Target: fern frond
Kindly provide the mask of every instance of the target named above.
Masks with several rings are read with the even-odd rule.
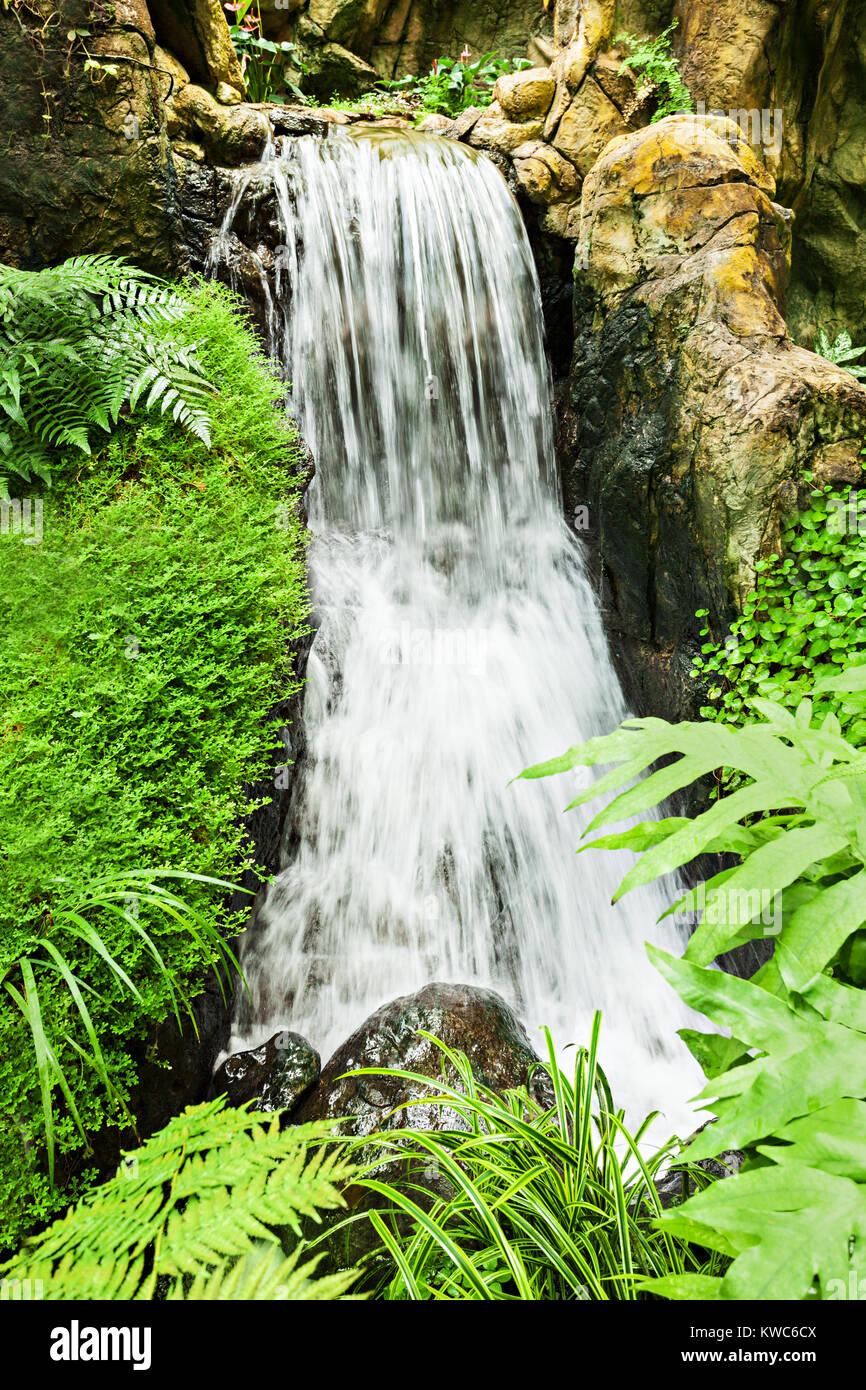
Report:
[[[300,1237],[299,1218],[346,1205],[339,1188],[356,1174],[330,1121],[280,1129],[278,1117],[225,1107],[222,1099],[186,1110],[139,1148],[126,1156],[116,1176],[90,1193],[0,1269],[0,1277],[42,1280],[45,1296],[53,1300],[153,1298],[158,1286],[169,1299],[331,1299],[344,1297],[358,1274],[353,1270],[316,1278],[319,1256],[305,1261],[303,1240],[287,1258],[281,1251],[278,1230],[289,1227]]]
[[[210,421],[205,402],[214,389],[205,378],[193,348],[174,342],[165,327],[180,320],[187,312],[187,302],[172,287],[116,258],[92,256],[78,257],[45,271],[31,272],[0,265],[0,407],[9,421],[1,444],[5,465],[25,479],[33,474],[45,477],[51,449],[64,445],[90,454],[94,427],[110,432],[125,405],[134,411],[147,391],[142,409],[171,411],[174,420],[210,446]]]

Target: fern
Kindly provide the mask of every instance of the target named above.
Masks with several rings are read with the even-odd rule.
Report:
[[[174,289],[148,274],[107,256],[85,256],[36,273],[0,265],[0,465],[26,480],[35,475],[49,482],[53,450],[68,446],[90,454],[93,429],[111,430],[123,408],[170,411],[175,421],[210,445],[209,418],[204,402],[213,389],[205,379],[195,351],[175,343],[165,329],[187,312],[187,303]]]
[[[339,1188],[354,1174],[330,1121],[279,1129],[279,1118],[224,1107],[224,1098],[188,1109],[126,1158],[114,1177],[82,1198],[66,1215],[28,1243],[0,1269],[0,1278],[40,1281],[44,1297],[54,1301],[96,1299],[122,1300],[159,1298],[194,1300],[331,1299],[343,1297],[357,1276],[353,1269],[315,1278],[319,1256],[305,1260],[301,1218],[320,1223],[322,1211],[345,1206]],[[278,1228],[288,1228],[298,1244],[288,1257],[281,1251]]]
[[[644,79],[638,88],[637,97],[654,96],[657,104],[652,119],[653,124],[669,115],[693,111],[691,95],[681,76],[678,61],[671,51],[671,34],[680,22],[676,20],[655,39],[635,37],[629,33],[617,34],[615,42],[626,47],[627,59],[620,66],[619,73],[630,70],[635,77]]]

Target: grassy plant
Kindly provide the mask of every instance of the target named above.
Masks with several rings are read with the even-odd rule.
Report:
[[[652,120],[656,123],[668,115],[693,111],[692,99],[680,73],[678,60],[671,51],[671,35],[678,25],[678,19],[655,38],[636,37],[626,32],[617,35],[615,42],[624,46],[628,56],[619,71],[630,70],[639,80],[638,97],[655,96],[656,107]]]
[[[377,1208],[368,1215],[383,1245],[367,1271],[366,1284],[387,1300],[631,1300],[639,1280],[653,1275],[704,1272],[704,1264],[685,1242],[658,1233],[652,1226],[662,1207],[653,1180],[679,1147],[674,1141],[647,1157],[640,1146],[653,1114],[630,1136],[598,1062],[600,1015],[596,1015],[589,1047],[576,1051],[573,1071],[567,1075],[558,1065],[550,1033],[546,1031],[549,1060],[536,1073],[548,1077],[555,1103],[546,1109],[525,1089],[498,1094],[476,1080],[467,1057],[427,1034],[443,1054],[443,1077],[434,1079],[404,1071],[363,1069],[356,1074],[404,1077],[422,1090],[416,1105],[439,1107],[456,1120],[452,1127],[434,1130],[399,1129],[366,1138],[358,1145],[376,1144],[376,1153],[354,1185],[375,1194]],[[448,1185],[451,1195],[436,1199],[416,1176],[422,1170]],[[696,1170],[698,1184],[710,1181],[701,1168]],[[403,1169],[403,1176],[386,1176],[387,1168]]]
[[[160,326],[177,324],[189,311],[185,299],[169,286],[117,259],[88,255],[36,273],[0,266],[0,421],[0,468],[25,479],[50,477],[52,449],[73,447],[90,455],[94,429],[111,432],[123,408],[170,411],[173,419],[208,444],[210,422],[206,403],[212,393],[193,342],[182,343],[177,336],[158,331]]]
[[[115,1177],[95,1189],[0,1268],[0,1279],[28,1281],[51,1301],[179,1299],[190,1300],[317,1300],[343,1298],[357,1278],[354,1270],[316,1278],[317,1257],[306,1258],[300,1219],[318,1223],[321,1212],[345,1205],[339,1190],[354,1173],[330,1123],[296,1126],[280,1131],[278,1118],[224,1107],[223,1099],[186,1110],[144,1144],[126,1155]],[[293,1233],[295,1248],[287,1257],[280,1249],[280,1227]]]
[[[141,993],[98,929],[100,917],[118,917],[129,935],[139,938],[165,985],[180,1024],[180,1004],[187,1009],[196,1027],[189,999],[139,918],[141,907],[168,918],[188,934],[198,948],[203,963],[216,959],[237,969],[239,963],[210,920],[156,880],[156,874],[131,871],[92,882],[84,898],[60,905],[54,913],[46,911],[42,921],[14,959],[6,961],[0,982],[28,1025],[40,1087],[49,1181],[53,1183],[55,1146],[54,1093],[61,1092],[71,1118],[86,1143],[88,1137],[73,1094],[79,1082],[69,1064],[83,1062],[133,1126],[135,1121],[113,1079],[84,992],[104,1002],[105,996],[77,976],[61,946],[71,941],[91,954],[90,976],[101,962],[121,1007],[124,1000],[142,1004]],[[68,1008],[51,1012],[75,1016],[89,1044],[89,1050],[68,1033],[62,1038],[73,1055],[65,1065],[45,1007],[45,994],[68,996]],[[161,876],[184,881],[207,882],[230,891],[233,885],[199,876],[165,871]]]

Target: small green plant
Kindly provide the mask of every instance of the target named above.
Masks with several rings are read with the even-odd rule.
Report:
[[[678,61],[671,51],[671,35],[680,22],[676,20],[655,39],[637,37],[626,32],[617,35],[615,42],[625,47],[627,57],[619,69],[620,74],[628,69],[641,80],[637,94],[638,98],[655,96],[656,108],[652,118],[653,124],[669,115],[693,110],[691,95],[681,76]]]
[[[330,1122],[280,1129],[278,1118],[227,1108],[221,1099],[186,1110],[140,1147],[127,1153],[115,1177],[96,1188],[0,1268],[1,1279],[28,1281],[47,1300],[288,1300],[344,1298],[358,1275],[352,1269],[316,1278],[320,1256],[306,1259],[301,1220],[321,1222],[320,1212],[345,1206],[339,1190],[354,1173]],[[288,1228],[296,1247],[287,1257],[280,1249],[280,1228]]]
[[[831,342],[827,333],[822,329],[818,332],[813,351],[835,364],[840,365],[853,376],[859,380],[866,380],[866,364],[851,365],[866,352],[866,347],[854,347],[849,333],[843,331]]]
[[[205,404],[214,389],[204,377],[194,344],[185,345],[159,328],[176,325],[188,312],[188,302],[175,290],[146,273],[106,256],[85,256],[36,273],[0,265],[0,422],[0,467],[28,480],[33,475],[49,481],[53,449],[71,446],[89,455],[95,427],[109,434],[124,408],[171,411],[172,418],[208,444],[210,420]]]
[[[559,1067],[550,1033],[545,1030],[549,1061],[534,1070],[550,1088],[554,1103],[547,1109],[532,1096],[535,1085],[499,1094],[478,1081],[466,1056],[426,1033],[443,1054],[442,1077],[435,1079],[403,1071],[364,1069],[355,1074],[400,1076],[423,1089],[415,1105],[443,1109],[451,1124],[434,1130],[399,1129],[355,1141],[366,1151],[374,1143],[377,1152],[355,1184],[375,1194],[378,1208],[367,1214],[384,1247],[368,1268],[364,1284],[385,1300],[631,1300],[639,1281],[650,1276],[718,1271],[723,1263],[712,1258],[708,1263],[685,1242],[659,1235],[653,1224],[663,1208],[653,1179],[680,1148],[675,1140],[646,1157],[640,1143],[655,1116],[650,1114],[632,1137],[597,1060],[601,1015],[595,1014],[589,1048],[578,1048],[570,1075]],[[437,1198],[411,1175],[431,1171],[452,1190],[450,1196]],[[396,1164],[409,1176],[389,1179],[383,1171]],[[702,1169],[693,1170],[698,1186],[711,1180]]]
[[[306,98],[301,88],[290,74],[304,74],[305,66],[298,46],[290,41],[275,42],[264,37],[259,0],[239,0],[239,3],[225,3],[224,8],[232,13],[233,21],[229,30],[233,45],[239,57],[249,100],[253,102],[270,102],[282,104],[290,99],[305,104]]]
[[[454,117],[470,107],[490,105],[496,80],[507,72],[524,70],[532,65],[525,59],[510,60],[499,58],[491,52],[473,60],[470,50],[466,47],[457,60],[445,57],[434,60],[430,72],[422,77],[408,76],[398,80],[380,84],[383,91],[391,93],[403,93],[416,99],[422,111]]]
[[[707,702],[699,711],[703,718],[738,725],[748,718],[756,697],[777,700],[792,711],[821,679],[821,689],[815,696],[815,715],[831,712],[838,717],[846,739],[858,746],[866,742],[866,706],[859,693],[835,689],[829,678],[866,658],[866,500],[856,489],[813,488],[809,505],[794,517],[781,533],[781,555],[770,555],[758,562],[755,588],[746,598],[743,615],[735,620],[725,640],[712,637],[707,609],[697,611],[704,620],[702,652],[694,659],[692,674],[707,684]],[[722,769],[719,785],[723,791],[732,785]]]
[[[660,1228],[734,1259],[724,1275],[689,1270],[647,1281],[642,1287],[672,1298],[846,1298],[850,1277],[860,1289],[866,1221],[866,1175],[858,1138],[866,1123],[866,999],[861,988],[866,979],[866,757],[843,737],[832,711],[816,720],[812,700],[802,700],[795,711],[760,697],[753,701],[756,716],[741,727],[696,722],[671,725],[659,719],[630,720],[614,733],[573,748],[560,758],[524,771],[523,778],[543,777],[579,766],[616,765],[570,804],[576,806],[625,786],[586,827],[582,849],[630,850],[639,855],[614,897],[689,865],[700,853],[736,856],[738,861],[684,894],[667,913],[700,913],[682,961],[649,947],[650,957],[685,1000],[733,1035],[682,1033],[709,1078],[701,1097],[718,1119],[686,1148],[685,1156],[695,1162],[727,1148],[743,1149],[747,1160],[740,1173],[661,1218]],[[600,827],[647,812],[721,763],[739,773],[744,785],[695,817],[667,817],[594,838]],[[774,957],[747,983],[710,967],[719,953],[768,934],[774,939]],[[824,678],[837,691],[866,693],[866,665]]]

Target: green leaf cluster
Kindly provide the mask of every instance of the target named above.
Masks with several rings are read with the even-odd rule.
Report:
[[[320,1255],[308,1259],[301,1222],[321,1223],[321,1212],[345,1206],[340,1189],[354,1173],[330,1122],[280,1129],[278,1117],[253,1114],[247,1109],[226,1109],[221,1099],[186,1110],[140,1147],[126,1154],[116,1175],[92,1191],[41,1234],[27,1241],[0,1269],[1,1279],[27,1281],[48,1301],[111,1300],[318,1300],[343,1298],[356,1279],[356,1271],[344,1270],[317,1278]],[[281,1249],[281,1235],[295,1246],[287,1256]]]
[[[210,436],[209,402],[212,392],[194,344],[160,330],[186,316],[188,304],[180,293],[146,273],[106,256],[83,256],[35,273],[0,265],[0,470],[24,479],[51,479],[52,449],[74,447],[87,456],[92,452],[94,430],[110,433],[123,409],[159,410],[208,444]]]
[[[624,46],[627,57],[619,69],[620,73],[630,70],[635,77],[641,79],[638,95],[653,95],[657,103],[651,123],[658,122],[667,116],[693,110],[691,95],[682,78],[677,59],[671,50],[671,35],[680,22],[676,20],[655,38],[637,37],[627,32],[618,34],[614,42]]]
[[[582,766],[615,766],[570,803],[574,807],[611,792],[618,793],[589,824],[583,848],[630,849],[638,855],[615,897],[681,868],[704,852],[736,857],[735,862],[679,898],[668,913],[698,912],[701,918],[681,960],[649,947],[651,957],[682,998],[732,1035],[682,1033],[709,1078],[701,1097],[717,1119],[684,1150],[692,1162],[729,1148],[744,1150],[747,1161],[738,1175],[692,1197],[662,1219],[660,1228],[733,1261],[723,1276],[666,1275],[641,1287],[674,1298],[799,1299],[849,1297],[848,1289],[866,1287],[863,1250],[866,1231],[866,1174],[857,1138],[866,1121],[866,1007],[863,941],[866,934],[866,757],[841,735],[838,719],[831,711],[816,718],[814,702],[804,699],[792,713],[783,703],[755,698],[755,717],[741,727],[638,719],[521,775],[536,778]],[[703,777],[720,761],[739,774],[741,786],[698,815],[640,822],[623,831],[597,836],[601,828],[659,807],[673,794]],[[774,938],[774,957],[748,982],[710,967],[717,954],[768,934]],[[831,678],[839,693],[866,689],[866,665]]]
[[[866,350],[866,346],[854,347],[850,333],[844,331],[831,341],[825,329],[820,329],[813,348],[815,352],[834,364],[840,365],[853,376],[859,380],[866,380],[866,365],[857,363],[857,359],[861,357]]]
[[[707,686],[707,703],[699,711],[704,719],[740,725],[751,715],[756,697],[774,699],[792,711],[807,694],[814,694],[816,714],[834,713],[848,740],[858,746],[866,742],[866,697],[862,691],[838,689],[831,678],[866,659],[866,498],[855,489],[813,488],[808,506],[789,521],[781,536],[781,553],[758,561],[755,589],[747,597],[742,616],[733,622],[730,635],[723,640],[714,638],[707,620],[701,631],[703,645],[691,672]],[[708,620],[707,610],[699,610],[697,616]]]

